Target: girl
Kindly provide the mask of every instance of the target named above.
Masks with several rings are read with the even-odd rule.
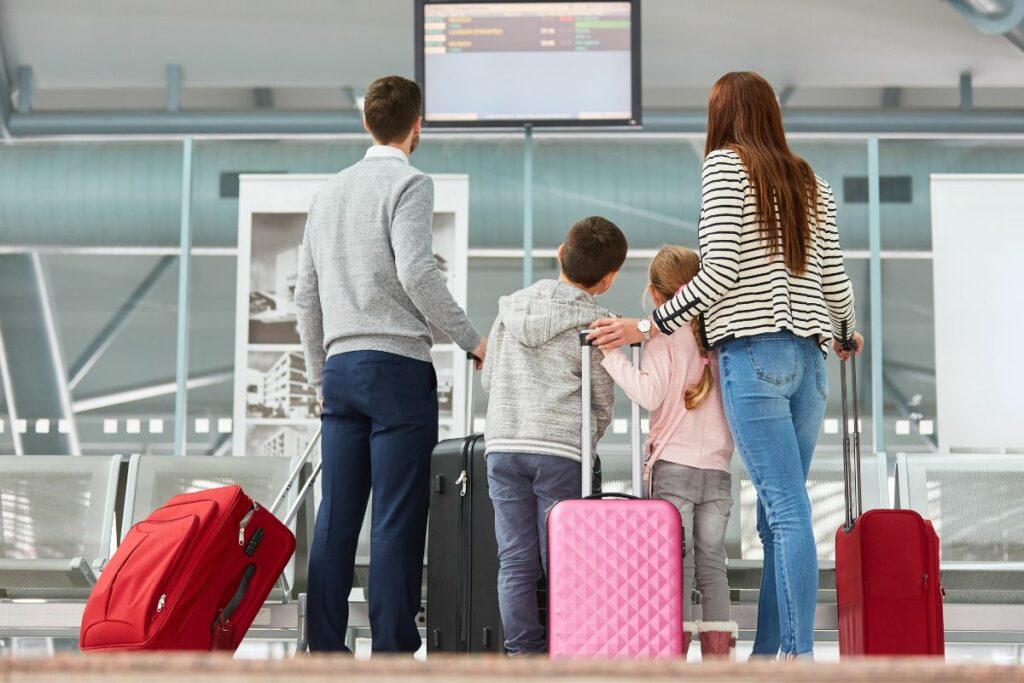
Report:
[[[838,237],[835,200],[830,185],[816,176],[808,163],[791,151],[786,140],[779,105],[770,83],[753,72],[734,72],[720,78],[710,91],[699,229],[702,264],[700,272],[646,320],[610,319],[593,322],[590,341],[603,348],[638,342],[652,335],[671,335],[699,315],[704,321],[703,328],[726,378],[722,391],[729,424],[758,496],[757,526],[765,552],[753,655],[813,660],[814,621],[818,592],[817,556],[806,480],[825,409],[828,388],[825,355],[830,343],[845,360],[844,342],[850,341],[858,354],[865,342],[855,330],[854,298]]]
[[[691,321],[692,334],[661,335],[646,344],[641,371],[632,365],[622,353],[605,352],[603,366],[627,394],[651,413],[644,474],[652,496],[672,502],[682,515],[687,552],[684,565],[684,588],[700,591],[703,620],[698,626],[703,657],[729,656],[735,643],[736,624],[729,621],[730,600],[726,571],[725,534],[732,503],[730,463],[734,448],[718,387],[717,368],[702,342],[698,318]],[[698,254],[680,246],[663,246],[649,264],[649,293],[656,307],[662,305],[695,276],[701,267]]]

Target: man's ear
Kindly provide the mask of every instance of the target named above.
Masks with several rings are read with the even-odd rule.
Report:
[[[616,270],[609,273],[602,279],[603,285],[603,291],[609,290],[615,281],[620,271]]]
[[[369,127],[364,116],[362,120],[364,130],[372,136],[372,132]]]
[[[557,249],[556,254],[556,259],[561,267],[564,244],[565,243],[561,243]]]
[[[422,124],[422,118],[421,116],[416,119],[414,124],[413,131],[414,134],[421,134]]]

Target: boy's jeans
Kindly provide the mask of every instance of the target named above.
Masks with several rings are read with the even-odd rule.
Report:
[[[658,461],[653,468],[652,497],[665,500],[676,506],[682,517],[687,552],[684,562],[684,596],[688,610],[690,593],[695,588],[701,592],[702,619],[707,622],[722,622],[730,619],[730,601],[726,564],[725,536],[732,505],[731,476],[729,472],[713,469],[699,469],[667,461]]]
[[[523,453],[492,452],[486,456],[490,494],[495,512],[495,528],[499,558],[498,588],[499,604],[505,636],[505,647],[512,655],[542,653],[546,650],[546,636],[539,618],[537,598],[537,583],[547,568],[547,538],[546,515],[550,507],[560,500],[579,497],[581,493],[581,466],[579,462],[558,456]]]
[[[781,650],[784,655],[804,655],[813,652],[813,626],[818,588],[817,558],[806,479],[825,409],[827,378],[824,356],[815,338],[800,338],[785,330],[730,340],[721,345],[718,354],[725,411],[736,445],[745,463],[758,496],[758,527],[765,555],[758,613],[758,626],[753,652],[759,655],[774,655]]]

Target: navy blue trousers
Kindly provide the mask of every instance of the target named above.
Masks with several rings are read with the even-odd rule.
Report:
[[[345,641],[357,543],[371,488],[373,492],[371,515],[371,555],[368,594],[373,650],[377,652],[415,652],[422,642],[415,623],[421,601],[421,587],[429,494],[430,456],[437,441],[438,415],[436,375],[432,364],[384,352],[360,351],[330,356],[324,369],[322,433],[322,498],[316,519],[313,544],[310,552],[307,619],[309,644],[312,651],[348,651]]]

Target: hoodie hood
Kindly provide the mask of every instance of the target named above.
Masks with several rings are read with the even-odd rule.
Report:
[[[566,331],[571,329],[582,330],[599,318],[616,317],[612,312],[598,305],[593,296],[571,285],[554,280],[540,280],[529,287],[499,299],[499,314],[506,330],[520,343],[528,347],[539,347]]]

